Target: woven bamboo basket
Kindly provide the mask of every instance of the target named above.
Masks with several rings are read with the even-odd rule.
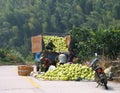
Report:
[[[32,71],[33,71],[33,67],[29,65],[19,65],[18,68],[18,75],[23,76],[29,76]]]

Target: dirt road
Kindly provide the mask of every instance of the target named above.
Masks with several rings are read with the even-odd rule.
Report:
[[[31,76],[19,76],[17,73],[17,66],[0,66],[0,93],[120,93],[120,83],[118,83],[108,82],[108,84],[109,90],[106,90],[102,87],[100,87],[96,88],[96,85],[98,85],[94,82],[87,82],[79,81],[81,82],[73,81],[48,81],[38,80]]]

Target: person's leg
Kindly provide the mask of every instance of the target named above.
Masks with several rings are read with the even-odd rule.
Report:
[[[38,72],[40,68],[39,63],[40,62],[36,62],[36,71]]]
[[[39,70],[39,66],[37,66],[37,73]]]
[[[50,67],[46,67],[45,70],[45,72],[47,72],[49,68]]]

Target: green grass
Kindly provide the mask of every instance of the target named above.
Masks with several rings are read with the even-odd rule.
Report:
[[[15,63],[13,62],[6,62],[0,61],[0,65],[15,65]]]
[[[8,61],[0,61],[0,65],[16,65],[20,64],[24,64],[26,63],[20,62]]]

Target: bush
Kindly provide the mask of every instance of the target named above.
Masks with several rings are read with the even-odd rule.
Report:
[[[119,56],[120,52],[120,30],[111,30],[109,29],[101,31],[95,31],[85,28],[81,28],[77,27],[79,28],[74,28],[69,32],[72,34],[70,34],[72,38],[72,47],[75,53],[77,54],[81,61],[87,60],[88,59],[95,55],[93,54],[96,52],[99,54],[97,55],[102,55],[106,57],[108,57],[113,60],[114,59],[115,59]]]
[[[8,54],[7,52],[7,57],[13,61],[20,62],[24,62],[24,58],[18,51],[14,50],[9,50]]]
[[[6,64],[12,63],[13,64],[18,64],[21,63],[19,64],[23,63],[21,64],[25,63],[24,57],[17,51],[16,50],[4,49],[0,49],[0,59],[1,63]]]
[[[6,56],[5,51],[2,49],[0,49],[0,59],[7,57]]]

